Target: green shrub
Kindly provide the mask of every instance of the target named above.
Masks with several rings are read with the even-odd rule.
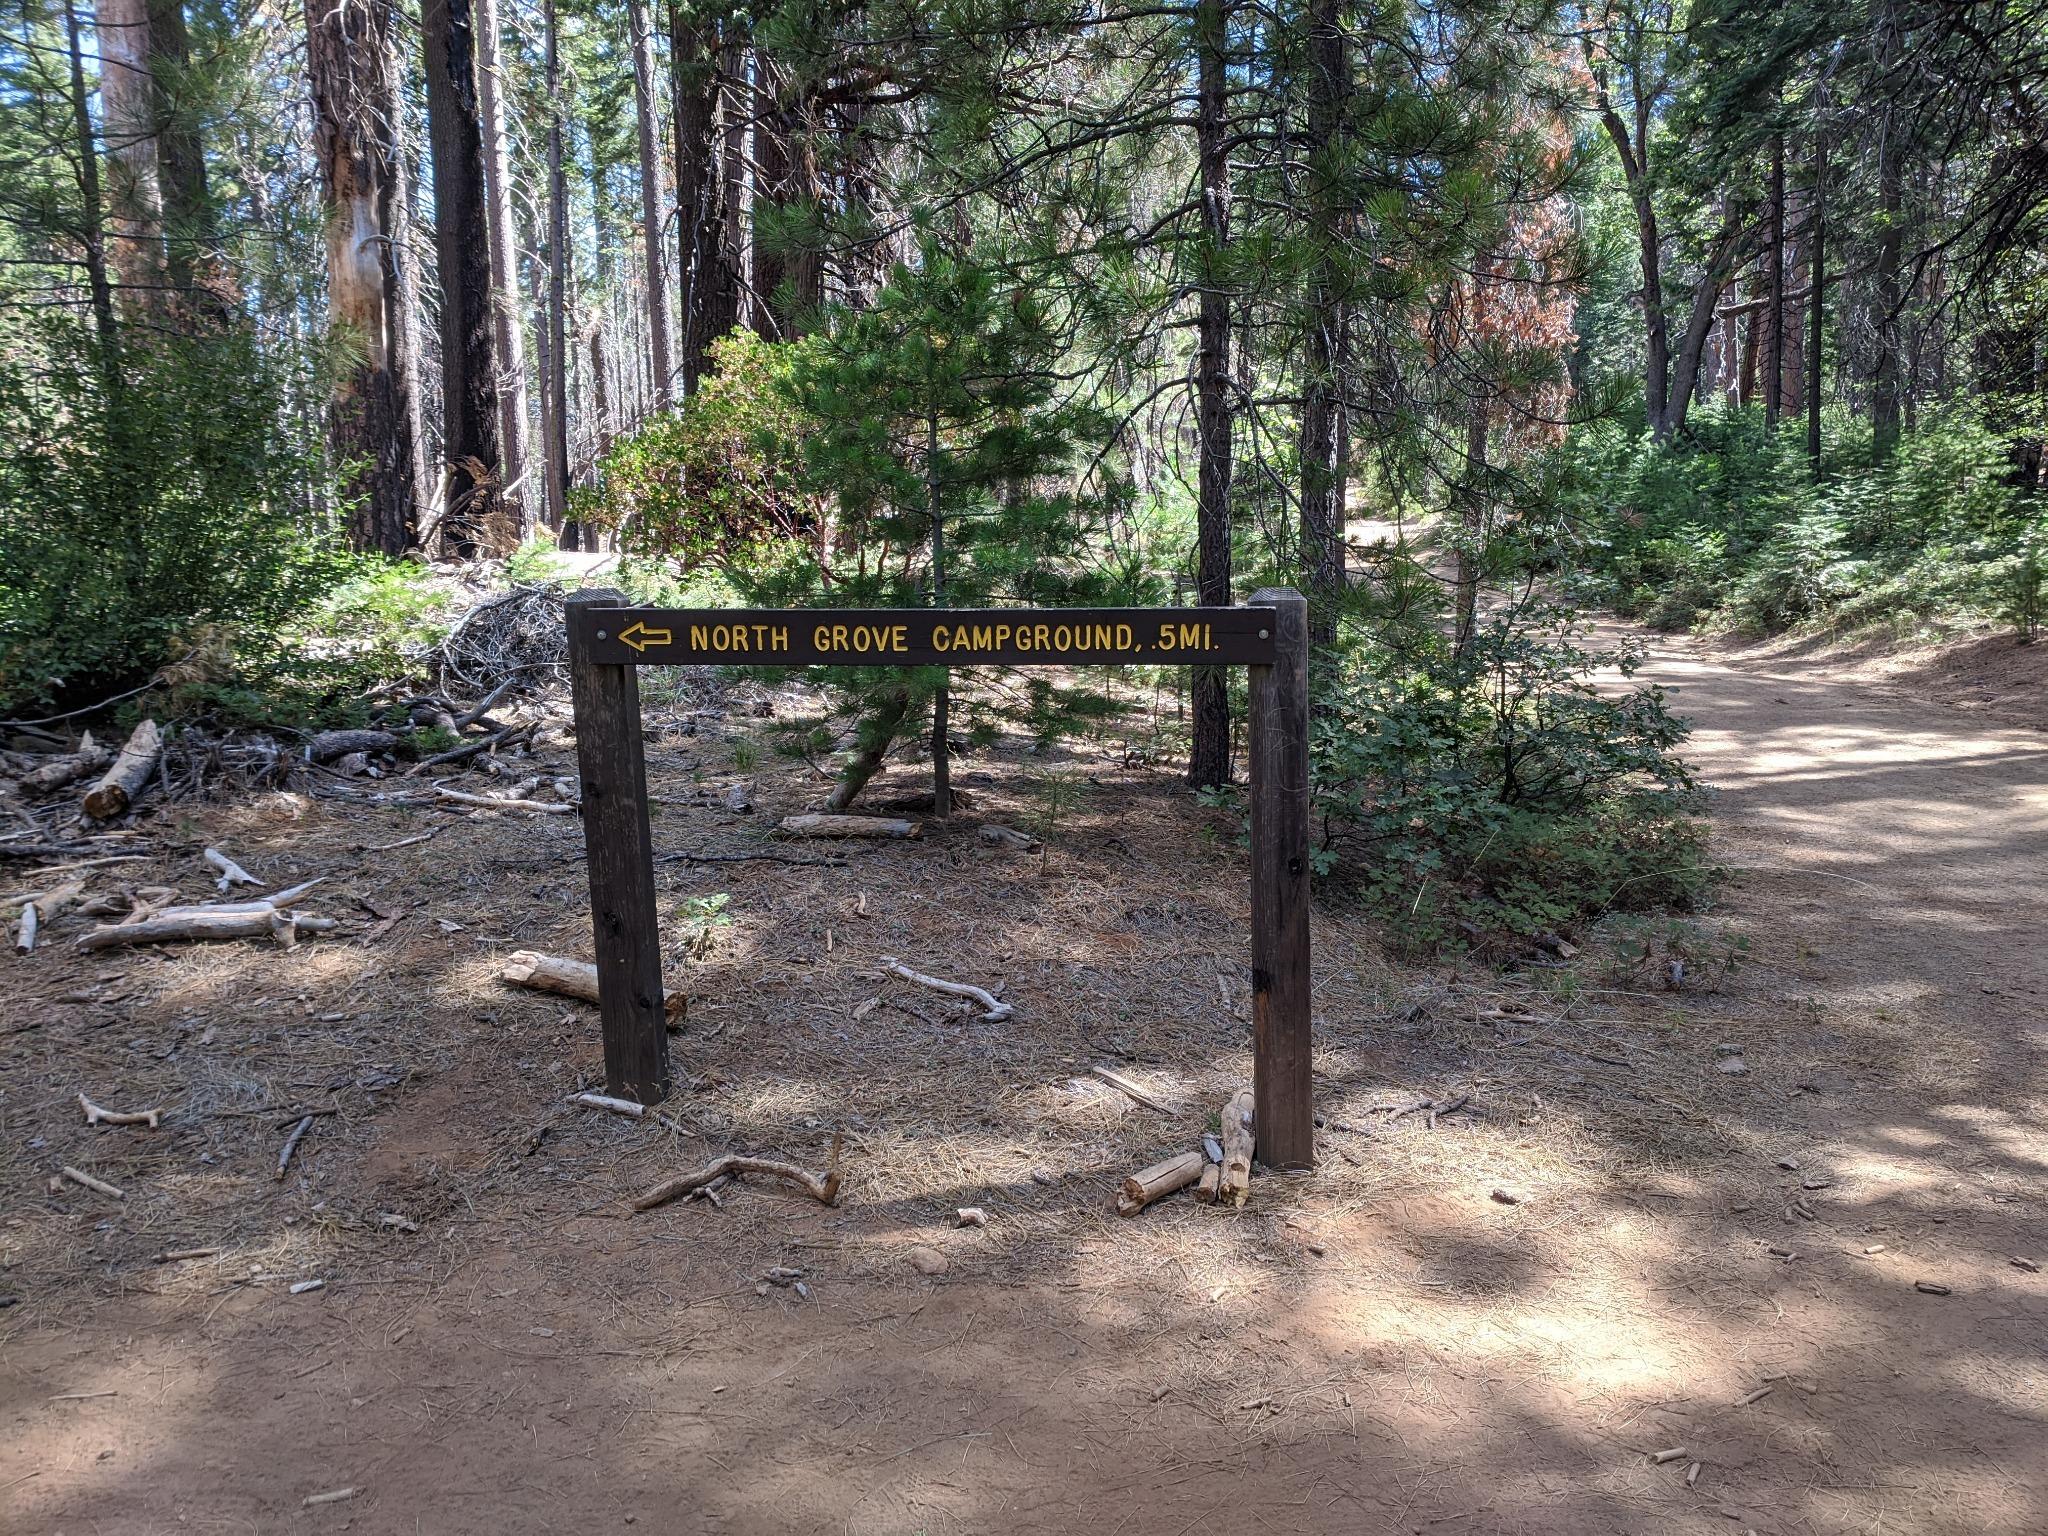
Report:
[[[128,347],[114,399],[86,334],[61,317],[29,326],[0,351],[0,710],[15,713],[100,699],[143,680],[167,664],[182,663],[187,682],[222,682],[221,670],[191,674],[245,647],[267,651],[280,631],[357,569],[318,513],[323,469],[279,430],[277,381],[250,336],[234,328],[197,337],[165,335]]]
[[[1319,868],[1359,892],[1402,940],[1422,947],[1503,932],[1525,935],[1561,928],[1606,909],[1688,904],[1706,883],[1696,789],[1676,750],[1686,731],[1657,689],[1597,690],[1590,677],[1601,664],[1633,665],[1631,656],[1589,654],[1565,638],[1562,615],[1519,615],[1508,609],[1484,625],[1466,657],[1404,636],[1405,665],[1385,651],[1354,656],[1321,693],[1312,738],[1312,796],[1321,831]]]
[[[1873,465],[1868,425],[1840,411],[1827,414],[1822,474],[1816,480],[1796,432],[1765,433],[1759,411],[1715,407],[1696,413],[1688,440],[1665,445],[1603,425],[1580,433],[1568,451],[1564,522],[1618,610],[1661,626],[1732,627],[1760,634],[1815,623],[1847,628],[1951,617],[2002,617],[2025,630],[2027,566],[2022,551],[2032,525],[2010,481],[2010,444],[1973,409],[1959,408],[1928,420],[1900,439],[1886,463]]]

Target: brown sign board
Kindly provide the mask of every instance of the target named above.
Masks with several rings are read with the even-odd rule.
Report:
[[[577,605],[570,614],[589,662],[608,665],[899,666],[1050,665],[1271,665],[1276,658],[1276,610],[1269,607],[921,610],[875,609],[676,609]]]

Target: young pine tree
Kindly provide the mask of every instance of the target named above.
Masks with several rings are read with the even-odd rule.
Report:
[[[898,266],[870,309],[848,316],[804,352],[792,380],[803,410],[819,424],[804,448],[805,475],[837,504],[823,560],[791,561],[759,584],[762,600],[860,607],[1059,605],[1144,600],[1144,579],[1135,568],[1106,565],[1100,533],[1125,494],[1122,479],[1082,455],[1107,435],[1107,424],[1062,372],[1063,339],[1053,317],[1035,295],[990,266],[927,248],[916,266]],[[855,755],[831,801],[846,806],[879,769],[891,745],[930,722],[936,812],[950,811],[948,741],[956,723],[947,668],[826,671],[859,715]],[[1047,734],[1103,701],[1040,678],[1026,690],[1025,719]],[[976,700],[970,712],[992,725],[995,706]]]

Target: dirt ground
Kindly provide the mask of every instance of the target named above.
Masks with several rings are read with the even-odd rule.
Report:
[[[970,765],[968,813],[917,843],[828,852],[764,842],[763,825],[821,793],[811,769],[753,753],[750,720],[670,703],[652,711],[657,851],[844,862],[662,862],[677,977],[692,993],[670,1126],[566,1108],[601,1066],[592,1011],[500,988],[497,960],[515,947],[587,951],[574,817],[473,816],[276,794],[148,818],[124,877],[210,893],[198,850],[214,842],[275,883],[319,875],[336,933],[286,952],[252,943],[106,955],[54,943],[9,965],[0,1044],[0,1526],[11,1532],[278,1531],[1061,1532],[2040,1532],[2048,1528],[2048,1281],[2043,1233],[2048,745],[2032,653],[1848,670],[1822,656],[1657,639],[1648,671],[1698,724],[1692,753],[1717,794],[1716,851],[1736,871],[1705,931],[1749,940],[1732,973],[1696,951],[1682,989],[1622,966],[1594,933],[1567,967],[1399,966],[1341,911],[1316,921],[1317,1091],[1328,1124],[1313,1175],[1260,1177],[1242,1213],[1175,1199],[1124,1222],[1109,1212],[1122,1173],[1189,1145],[1246,1068],[1243,863],[1227,819],[1191,804],[1133,742]],[[844,1132],[846,1189],[836,1209],[758,1184],[633,1216],[626,1197],[729,1146],[819,1165]],[[1017,1015],[992,1025],[881,972],[884,958],[1002,988]],[[162,1102],[161,1130],[85,1128],[75,1094],[115,1107]],[[1044,832],[1038,854],[981,847],[985,819]],[[124,1187],[124,1202],[45,1183],[65,1163]],[[1145,1084],[1168,1111],[1142,1108],[1087,1074],[1103,1064]],[[326,1109],[278,1178],[284,1131],[304,1108]],[[1463,1093],[1468,1105],[1436,1120],[1395,1109]],[[772,1266],[801,1270],[806,1294],[762,1281]],[[1740,1046],[1747,1075],[1716,1070],[1721,1045]],[[986,1208],[986,1229],[955,1228],[958,1205]]]

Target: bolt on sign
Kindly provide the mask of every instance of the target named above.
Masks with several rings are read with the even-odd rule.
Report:
[[[931,666],[1226,665],[1250,669],[1251,931],[1255,1129],[1260,1160],[1273,1167],[1309,1167],[1313,1160],[1310,1004],[1307,602],[1291,588],[1259,590],[1244,606],[1155,609],[842,610],[703,610],[633,607],[612,589],[585,589],[568,598],[567,627],[608,1090],[650,1104],[667,1097],[671,1082],[637,674],[642,665]]]

